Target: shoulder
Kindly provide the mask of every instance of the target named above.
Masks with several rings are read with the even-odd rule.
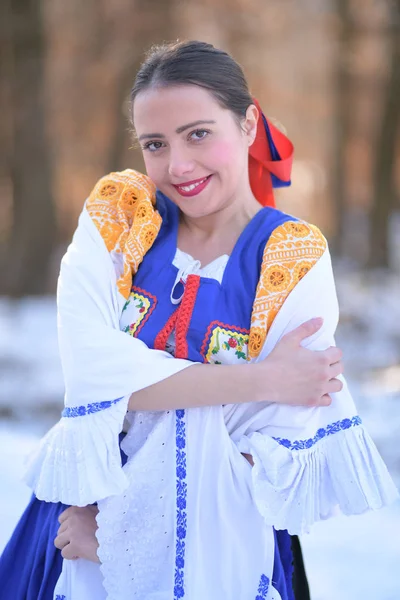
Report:
[[[150,178],[139,172],[129,169],[119,172],[109,173],[98,180],[86,201],[85,208],[102,236],[109,251],[125,252],[126,243],[139,236],[143,243],[141,245],[145,251],[150,247],[156,236],[161,224],[161,218],[155,208],[156,198],[156,189]]]
[[[327,243],[326,239],[318,227],[312,224],[294,218],[286,215],[287,218],[273,230],[265,246],[264,255],[268,255],[272,260],[275,256],[275,252],[279,252],[282,259],[286,260],[290,260],[307,257],[315,257],[319,258],[327,248]]]
[[[86,201],[85,208],[100,234],[108,251],[112,255],[113,261],[117,266],[119,278],[117,283],[119,291],[127,298],[132,282],[132,274],[135,274],[144,256],[153,244],[160,230],[162,219],[155,206],[156,202],[156,188],[150,178],[139,172],[129,169],[119,172],[109,173],[98,180]]]
[[[327,249],[327,242],[319,228],[306,222],[289,218],[274,229],[264,247],[261,269],[261,276],[264,286],[270,291],[279,291],[288,293],[315,264]]]
[[[288,296],[298,283],[313,267],[325,253],[327,249],[327,242],[319,228],[313,225],[286,215],[286,219],[282,218],[280,223],[275,227],[264,246],[260,275],[253,307],[251,322],[251,332],[249,344],[249,356],[254,359],[259,353],[269,330],[277,314]]]
[[[86,203],[86,207],[90,209],[95,205],[100,204],[110,206],[119,206],[127,211],[131,210],[138,201],[147,201],[154,205],[156,200],[156,190],[155,186],[149,177],[137,171],[129,169],[119,172],[112,172],[105,175],[98,180],[91,192]]]

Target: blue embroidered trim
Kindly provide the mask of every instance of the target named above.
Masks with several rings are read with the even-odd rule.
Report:
[[[57,595],[55,599],[56,600],[66,600],[66,596],[64,595]]]
[[[115,400],[109,401],[104,401],[90,404],[86,405],[71,407],[66,407],[62,413],[62,417],[72,418],[94,413],[99,412],[110,407],[118,402],[124,398],[122,397]]]
[[[270,581],[268,577],[267,576],[263,574],[261,577],[258,589],[258,595],[257,595],[255,600],[265,600],[267,597],[269,586]]]
[[[304,440],[296,440],[292,442],[288,439],[274,437],[273,439],[285,447],[291,450],[295,450],[308,449],[325,437],[339,432],[362,424],[361,418],[357,415],[350,419],[348,418],[330,424],[325,428],[320,428],[317,432],[314,437]]]
[[[186,451],[185,410],[176,410],[176,498],[177,514],[176,533],[176,547],[175,570],[174,600],[183,598],[185,594],[184,587],[185,544],[187,524],[186,504],[187,500],[186,466]]]

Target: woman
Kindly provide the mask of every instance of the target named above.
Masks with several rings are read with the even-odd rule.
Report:
[[[341,354],[334,346],[337,306],[326,242],[318,230],[273,208],[272,185],[289,184],[292,146],[265,118],[249,93],[241,68],[227,54],[201,42],[187,42],[155,49],[140,68],[132,93],[132,118],[150,179],[129,170],[108,175],[98,182],[86,203],[74,240],[62,262],[58,293],[60,349],[66,385],[66,405],[61,421],[46,435],[26,477],[40,500],[82,507],[67,509],[57,504],[61,524],[55,542],[66,560],[54,593],[55,600],[122,599],[293,599],[291,554],[286,533],[276,534],[273,528],[295,534],[306,530],[317,520],[330,516],[339,507],[346,515],[380,507],[397,497],[395,488],[355,409],[342,378]],[[122,446],[128,460],[122,469],[118,439],[126,416]],[[57,569],[50,567],[43,577],[51,589]],[[34,519],[43,504],[35,500]]]

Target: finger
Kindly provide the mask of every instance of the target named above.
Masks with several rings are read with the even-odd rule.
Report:
[[[57,535],[59,535],[67,531],[68,527],[68,521],[64,521],[60,526],[57,532]]]
[[[315,334],[322,327],[323,323],[323,319],[318,317],[305,322],[288,334],[283,337],[291,339],[299,344],[305,339]]]
[[[331,402],[332,404],[332,399],[330,395],[328,394],[326,394],[322,396],[320,400],[319,406],[330,406]]]
[[[337,379],[334,378],[328,382],[327,387],[326,389],[328,394],[330,394],[340,392],[343,388],[343,383],[341,380]]]
[[[63,549],[61,553],[61,554],[64,559],[71,560],[75,560],[80,557],[77,555],[77,551],[73,544],[69,542]]]
[[[71,508],[73,507],[70,507],[65,510],[59,515],[58,520],[60,524],[64,522],[67,518],[68,519],[71,513]]]
[[[65,533],[60,534],[62,535],[57,535],[55,539],[54,538],[54,543],[55,547],[61,550],[68,544],[70,543],[70,537]]]
[[[333,379],[343,374],[344,370],[344,365],[342,361],[332,364],[329,368],[329,372],[330,376],[329,379]]]
[[[323,352],[323,353],[325,357],[328,361],[330,365],[332,365],[336,363],[341,361],[343,357],[343,353],[341,349],[333,346],[334,347],[330,347],[324,351]]]

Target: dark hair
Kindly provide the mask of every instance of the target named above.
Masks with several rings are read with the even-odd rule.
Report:
[[[253,102],[242,68],[229,54],[207,43],[199,41],[188,41],[165,44],[160,46],[153,46],[148,53],[137,74],[131,93],[131,110],[135,99],[140,92],[155,87],[165,87],[188,84],[195,85],[208,90],[223,107],[232,111],[239,121],[245,117],[247,109]]]

